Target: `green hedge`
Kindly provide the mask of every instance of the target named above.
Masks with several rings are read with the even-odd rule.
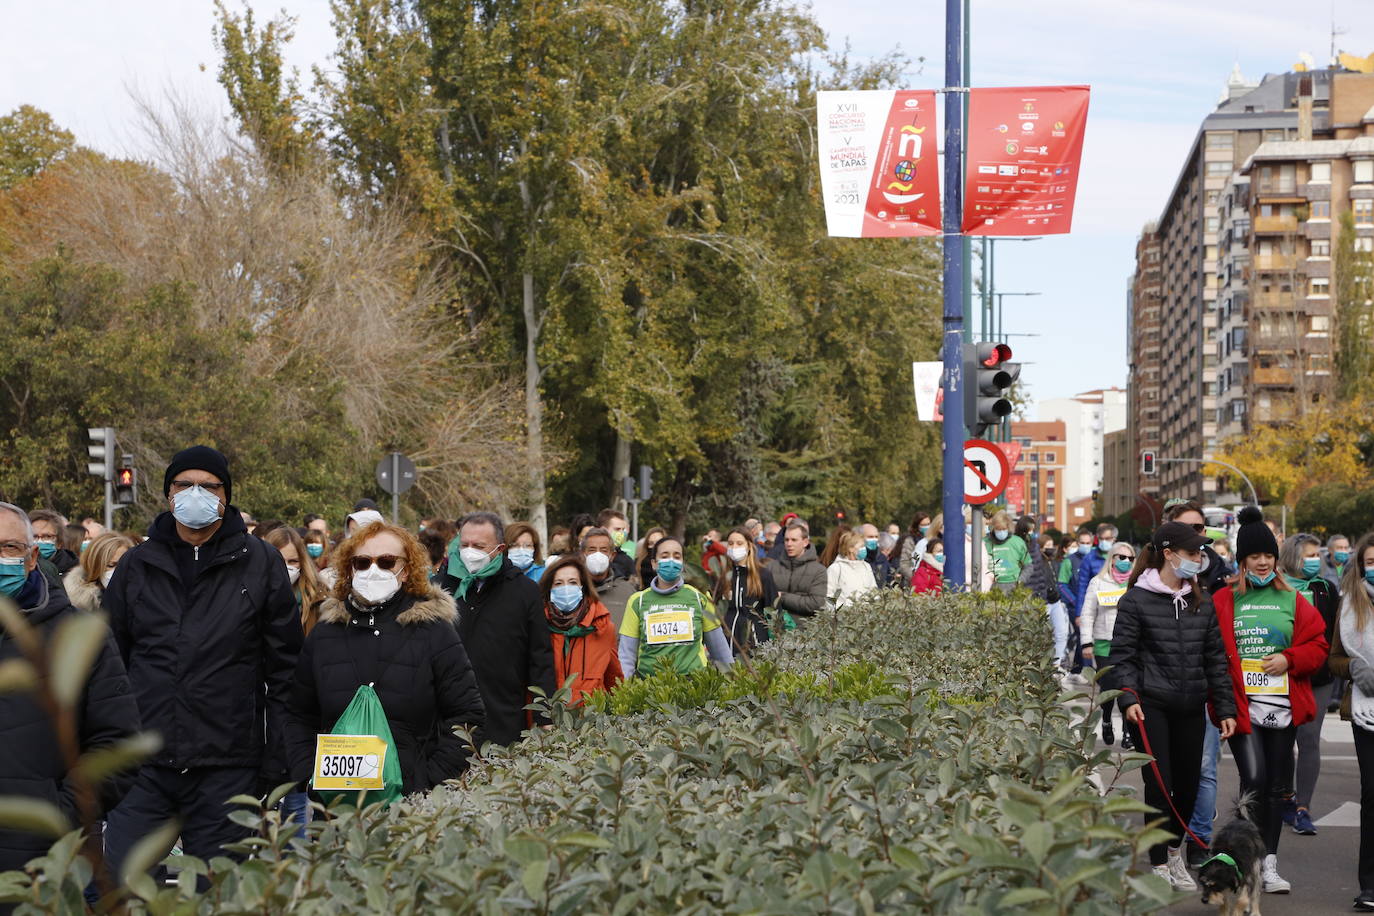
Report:
[[[135,882],[131,909],[156,913],[335,913],[343,911],[502,913],[807,913],[812,912],[1145,913],[1170,901],[1168,887],[1134,863],[1159,833],[1141,828],[1141,804],[1117,782],[1144,758],[1120,758],[1095,746],[1092,717],[1075,725],[1047,659],[1049,632],[1043,609],[998,597],[927,599],[885,594],[815,620],[762,649],[752,668],[674,680],[680,701],[663,689],[669,680],[633,683],[579,711],[557,710],[557,725],[512,748],[491,751],[461,782],[383,811],[373,807],[310,825],[311,842],[294,851],[275,814],[246,809],[237,816],[261,829],[248,862],[178,860],[186,870],[176,888]],[[76,911],[87,872],[72,835],[32,867],[39,882],[13,872],[0,877],[0,899],[28,901],[19,912]],[[208,872],[211,889],[197,895],[193,875]]]

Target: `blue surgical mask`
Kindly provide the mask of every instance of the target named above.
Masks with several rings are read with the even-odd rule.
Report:
[[[11,598],[16,598],[26,583],[28,574],[25,568],[25,559],[21,558],[0,558],[0,592]]]
[[[933,555],[936,562],[942,564],[943,564],[945,560],[945,556],[943,553],[939,553]]]
[[[1319,557],[1310,557],[1304,559],[1302,565],[1302,572],[1305,577],[1310,578],[1319,574],[1321,569],[1321,561]]]
[[[1066,556],[1076,554],[1078,551],[1078,545],[1074,544],[1066,549],[1065,554]]]
[[[1004,541],[1008,539],[1010,532],[1005,530],[993,530],[993,537],[998,541]]]
[[[879,546],[879,541],[877,537],[866,539],[865,543],[867,548],[870,553],[877,553]]]
[[[1113,540],[1105,539],[1099,541],[1098,548],[1104,553],[1109,553],[1116,542]]]
[[[508,549],[508,555],[511,562],[518,569],[525,570],[533,565],[534,555],[534,548],[516,547]]]
[[[1133,566],[1133,560],[1125,558],[1118,558],[1115,562],[1115,567],[1118,572],[1126,573],[1130,572]]]
[[[309,557],[317,559],[322,556],[324,549],[323,544],[314,543],[305,545]]]
[[[39,541],[37,545],[40,557],[46,559],[50,559],[55,555],[57,548],[55,543],[44,541]]]
[[[1194,578],[1201,572],[1202,568],[1201,562],[1186,558],[1181,558],[1177,566],[1174,567],[1176,573],[1180,579],[1188,580]]]
[[[918,527],[921,535],[927,535],[930,525],[922,525]]]
[[[1374,567],[1366,567],[1364,571],[1364,577],[1367,582],[1374,584]]]
[[[1246,577],[1248,582],[1252,585],[1258,587],[1263,587],[1267,586],[1274,580],[1276,575],[1274,571],[1272,571],[1263,576],[1259,576],[1253,573],[1247,573]]]
[[[1349,561],[1349,551],[1338,550],[1333,552],[1336,564],[1342,565]]]
[[[869,551],[869,548],[865,545],[858,548],[856,552],[856,559],[861,561],[866,559]]]
[[[583,599],[583,588],[579,585],[561,585],[552,587],[550,594],[550,600],[554,607],[564,613],[570,612],[579,606]]]
[[[219,499],[201,486],[197,485],[177,494],[173,501],[173,514],[176,520],[186,527],[195,530],[203,529],[215,523],[219,518]]]
[[[657,575],[660,581],[665,584],[670,584],[679,580],[682,575],[683,566],[681,561],[676,559],[661,559],[657,561]]]

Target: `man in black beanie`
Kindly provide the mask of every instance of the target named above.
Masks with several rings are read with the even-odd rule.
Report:
[[[289,687],[302,639],[300,617],[284,562],[276,549],[249,534],[232,500],[232,478],[225,455],[204,445],[177,452],[164,473],[164,493],[170,505],[150,525],[147,541],[127,551],[102,598],[146,729],[160,733],[162,748],[142,766],[133,788],[108,816],[105,838],[107,863],[116,877],[130,848],[141,838],[175,818],[179,819],[183,851],[204,860],[223,853],[221,847],[245,837],[246,830],[230,821],[227,800],[236,795],[261,796],[267,788],[288,781],[281,735]]]

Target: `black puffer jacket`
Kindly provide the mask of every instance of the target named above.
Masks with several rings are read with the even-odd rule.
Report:
[[[282,782],[287,772],[282,735],[288,693],[302,639],[300,616],[280,552],[265,542],[249,535],[237,509],[230,505],[219,530],[197,549],[180,539],[169,511],[158,516],[149,529],[149,539],[129,550],[121,560],[103,598],[146,728],[161,733],[164,746],[151,762],[176,769],[197,766],[261,767],[264,779]]]
[[[1328,645],[1333,644],[1339,613],[1340,601],[1337,590],[1324,578],[1319,576],[1307,581],[1289,580],[1290,584],[1306,596],[1310,595],[1310,603],[1320,612],[1325,624],[1325,633]],[[1322,666],[1311,675],[1311,686],[1315,688],[1323,686],[1331,682],[1333,678],[1328,662],[1323,662]]]
[[[80,823],[66,764],[50,719],[30,693],[0,693],[0,795],[32,798],[58,805],[74,826]],[[109,636],[94,661],[78,706],[78,738],[81,753],[112,745],[139,730],[138,710],[114,641]],[[45,644],[49,644],[61,623],[79,613],[67,600],[63,591],[50,589],[46,577],[37,571],[31,573],[18,601],[30,625],[37,629]],[[31,833],[0,829],[0,871],[22,868],[27,861],[46,852],[51,840]],[[133,782],[134,771],[127,771],[105,780],[100,787],[97,817],[116,805]],[[0,630],[0,664],[22,656],[18,646],[9,634]]]
[[[1225,648],[1209,595],[1205,595],[1196,611],[1180,606],[1171,595],[1155,592],[1136,584],[1119,600],[1111,643],[1109,686],[1115,689],[1133,688],[1140,696],[1169,709],[1194,710],[1210,699],[1216,720],[1235,717],[1236,711]],[[1123,711],[1136,703],[1136,697],[1124,692],[1117,702]]]
[[[551,697],[557,688],[549,631],[540,588],[503,555],[503,567],[489,578],[474,580],[463,599],[455,596],[460,580],[445,573],[440,579],[440,585],[455,597],[459,612],[458,630],[474,668],[486,713],[486,722],[480,738],[506,746],[517,740],[528,725],[525,707],[531,700],[528,688],[535,685]]]
[[[293,778],[304,782],[311,776],[317,734],[329,733],[361,684],[374,684],[394,739],[406,793],[425,791],[464,772],[468,763],[464,743],[452,732],[455,726],[478,730],[484,723],[484,708],[471,664],[456,629],[458,613],[451,595],[433,586],[423,599],[404,592],[374,610],[328,599],[321,608],[320,618],[307,639],[295,673],[291,695],[288,740]]]

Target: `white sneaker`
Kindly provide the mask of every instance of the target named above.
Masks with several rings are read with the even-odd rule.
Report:
[[[1168,865],[1158,865],[1152,867],[1153,873],[1167,882],[1172,886],[1172,879]]]
[[[1169,880],[1175,889],[1186,891],[1197,890],[1197,885],[1187,867],[1186,859],[1182,854],[1182,850],[1170,848],[1168,852],[1168,862],[1166,866]]]
[[[1291,883],[1279,875],[1277,871],[1277,856],[1272,854],[1266,856],[1263,863],[1262,875],[1263,881],[1263,889],[1264,893],[1286,894],[1291,891]]]

